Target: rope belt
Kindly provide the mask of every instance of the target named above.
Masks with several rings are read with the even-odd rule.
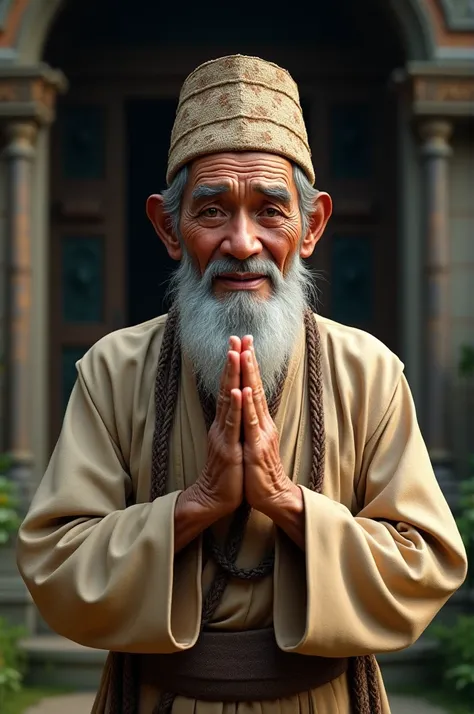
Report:
[[[142,681],[163,691],[171,691],[175,694],[198,700],[228,702],[273,700],[291,696],[320,687],[345,673],[348,668],[348,659],[315,657],[285,652],[277,646],[273,628],[239,632],[203,631],[194,647],[177,653],[143,657],[140,666]]]

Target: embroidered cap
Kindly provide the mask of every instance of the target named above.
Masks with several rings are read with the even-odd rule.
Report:
[[[278,154],[298,164],[304,171],[312,185],[315,179],[308,139],[299,98],[298,87],[288,72],[276,65],[259,58],[240,55],[233,55],[206,62],[193,71],[186,79],[181,90],[177,112],[172,132],[168,161],[167,180],[169,185],[181,167],[200,156],[229,151],[257,151]]]

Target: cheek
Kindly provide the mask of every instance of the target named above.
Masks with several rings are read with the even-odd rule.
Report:
[[[287,262],[295,253],[298,249],[301,233],[301,227],[298,219],[286,224],[280,229],[272,242],[273,243],[272,250],[273,256],[280,269],[284,273]]]
[[[216,247],[216,241],[211,232],[207,231],[193,220],[189,220],[183,217],[181,221],[181,233],[184,244],[188,252],[195,260],[203,273]]]

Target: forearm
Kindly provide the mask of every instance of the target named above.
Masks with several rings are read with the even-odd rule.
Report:
[[[305,512],[303,495],[301,490],[296,484],[289,482],[288,488],[277,498],[271,500],[261,509],[275,524],[279,528],[301,549],[305,551]]]
[[[195,483],[180,494],[176,503],[174,519],[174,552],[178,553],[201,534],[205,530],[222,517],[222,514],[214,507],[205,504],[199,494],[199,491]]]

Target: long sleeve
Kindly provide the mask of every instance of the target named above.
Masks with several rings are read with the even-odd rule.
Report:
[[[78,378],[69,403],[60,437],[48,467],[19,532],[17,558],[21,574],[41,614],[54,631],[83,645],[104,649],[145,653],[154,652],[167,653],[192,646],[198,637],[201,611],[200,548],[192,547],[174,558],[174,510],[179,490],[153,501],[125,507],[133,485],[122,453],[112,432],[114,408],[126,412],[127,404],[112,404],[106,385],[100,391],[99,382],[105,385],[106,376],[98,371],[91,390],[79,365]]]
[[[274,616],[277,641],[283,649],[318,656],[352,656],[399,650],[412,644],[421,634],[452,593],[462,584],[466,574],[466,555],[456,524],[436,480],[417,422],[411,395],[405,377],[401,375],[384,416],[363,449],[360,479],[354,485],[361,508],[355,517],[347,507],[321,494],[313,493],[303,486],[306,526],[306,553],[300,552],[283,536],[279,536],[275,580]]]

